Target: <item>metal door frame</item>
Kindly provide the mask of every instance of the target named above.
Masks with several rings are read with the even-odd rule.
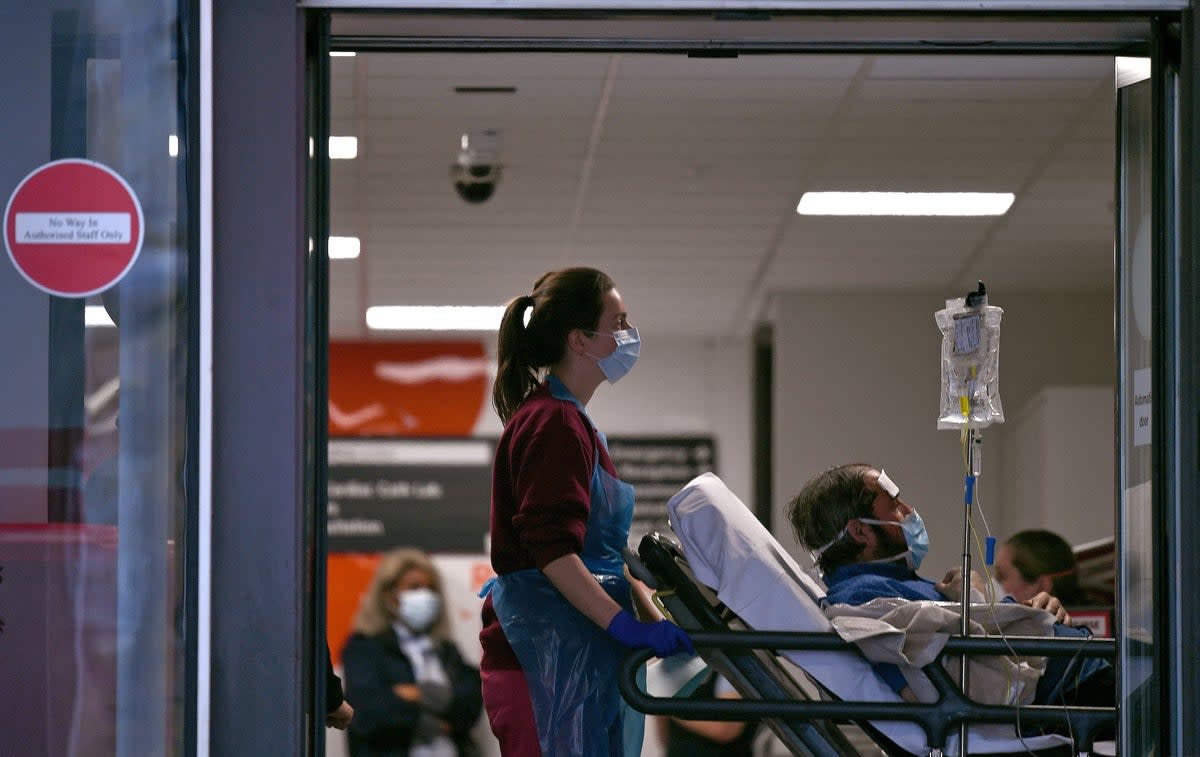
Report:
[[[211,749],[220,754],[323,754],[320,656],[312,647],[324,637],[323,596],[323,450],[328,291],[324,226],[328,221],[327,171],[319,112],[328,105],[328,49],[680,51],[714,47],[788,53],[1154,54],[1179,66],[1177,121],[1160,123],[1160,144],[1174,127],[1170,151],[1178,170],[1170,213],[1156,213],[1156,229],[1169,217],[1177,225],[1157,237],[1178,239],[1176,247],[1155,246],[1167,276],[1155,289],[1155,314],[1173,329],[1157,342],[1153,364],[1163,383],[1156,388],[1154,431],[1162,462],[1155,487],[1155,508],[1167,514],[1169,547],[1158,583],[1169,583],[1173,592],[1158,621],[1170,636],[1167,710],[1160,728],[1164,753],[1200,753],[1196,722],[1185,716],[1200,705],[1200,666],[1192,653],[1200,639],[1200,559],[1174,535],[1196,533],[1200,514],[1178,505],[1200,495],[1200,382],[1189,381],[1188,367],[1200,364],[1200,238],[1200,201],[1196,161],[1200,151],[1200,43],[1195,0],[842,0],[712,0],[697,3],[686,0],[453,0],[409,2],[358,0],[223,0],[211,9],[213,156],[213,380]],[[989,30],[1006,21],[1055,21],[1062,38],[984,48],[970,38],[934,45],[926,37],[884,40],[769,39],[765,41],[587,36],[592,23],[623,19],[759,21],[766,19],[876,21],[884,24],[957,22],[986,24]],[[337,34],[338,18],[384,11],[401,19],[434,19],[452,33],[384,39]],[[1072,30],[1115,19],[1145,19],[1166,40],[1131,48],[1128,40],[1072,39]],[[556,19],[580,27],[577,34],[505,37],[501,32],[535,20]],[[494,31],[477,37],[452,34],[473,19],[486,19]],[[290,625],[254,627],[268,617],[296,619]],[[276,139],[263,155],[263,131]]]

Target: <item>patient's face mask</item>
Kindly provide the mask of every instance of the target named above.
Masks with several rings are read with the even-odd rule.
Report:
[[[857,518],[862,523],[886,526],[899,526],[903,533],[907,550],[889,558],[884,558],[875,562],[889,562],[905,558],[909,567],[914,571],[918,570],[920,565],[929,549],[929,540],[926,528],[919,514],[914,510],[899,522],[864,518]]]
[[[905,559],[909,568],[914,571],[918,569],[929,549],[928,533],[920,516],[914,508],[900,521],[874,519],[861,517],[852,519],[867,524],[886,526],[900,526],[904,537],[905,549],[899,554],[871,562],[888,562]],[[887,475],[885,471],[880,471],[877,483],[880,489],[890,497],[898,498],[899,488]],[[813,558],[816,562],[824,552],[848,534],[849,522],[835,538],[812,552]]]
[[[586,332],[596,336],[603,335],[611,335],[616,344],[616,348],[610,355],[603,357],[598,357],[587,352],[583,353],[595,360],[608,382],[613,385],[621,378],[626,375],[636,362],[640,354],[641,341],[639,333],[635,326],[627,329],[610,332]]]

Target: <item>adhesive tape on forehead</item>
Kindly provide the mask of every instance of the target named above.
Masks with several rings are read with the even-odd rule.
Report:
[[[897,496],[899,492],[899,488],[887,475],[883,470],[881,470],[878,479],[878,483],[881,489],[893,498]]]

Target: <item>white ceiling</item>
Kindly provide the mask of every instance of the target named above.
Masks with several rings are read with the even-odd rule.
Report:
[[[359,158],[332,162],[332,234],[362,237],[361,258],[331,261],[331,328],[334,338],[368,338],[363,315],[369,304],[497,304],[527,291],[540,272],[564,265],[594,265],[612,274],[640,328],[659,335],[745,334],[760,319],[772,291],[886,290],[960,294],[982,277],[992,292],[1111,289],[1113,274],[1114,102],[1112,57],[766,55],[724,59],[634,53],[361,53],[332,59],[332,134],[358,136]],[[1011,211],[998,218],[823,218],[798,216],[794,208],[804,190],[1012,191],[1017,195]],[[484,128],[502,129],[504,176],[490,202],[470,206],[458,198],[447,175],[463,131]],[[516,86],[516,94],[456,95],[454,86]]]

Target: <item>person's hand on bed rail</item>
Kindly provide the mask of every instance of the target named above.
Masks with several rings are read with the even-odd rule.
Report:
[[[947,572],[941,582],[935,583],[934,587],[938,592],[955,601],[962,599],[962,567],[954,567]],[[979,573],[971,570],[971,587],[983,596],[987,596],[986,585]]]
[[[1067,612],[1058,598],[1046,592],[1040,592],[1030,599],[1022,603],[1031,607],[1045,610],[1055,616],[1057,624],[1071,625],[1071,617]]]
[[[626,647],[635,648],[652,648],[658,657],[663,658],[682,652],[695,653],[690,639],[684,631],[674,624],[665,620],[649,623],[640,622],[627,610],[622,609],[611,620],[606,630],[612,638]]]

